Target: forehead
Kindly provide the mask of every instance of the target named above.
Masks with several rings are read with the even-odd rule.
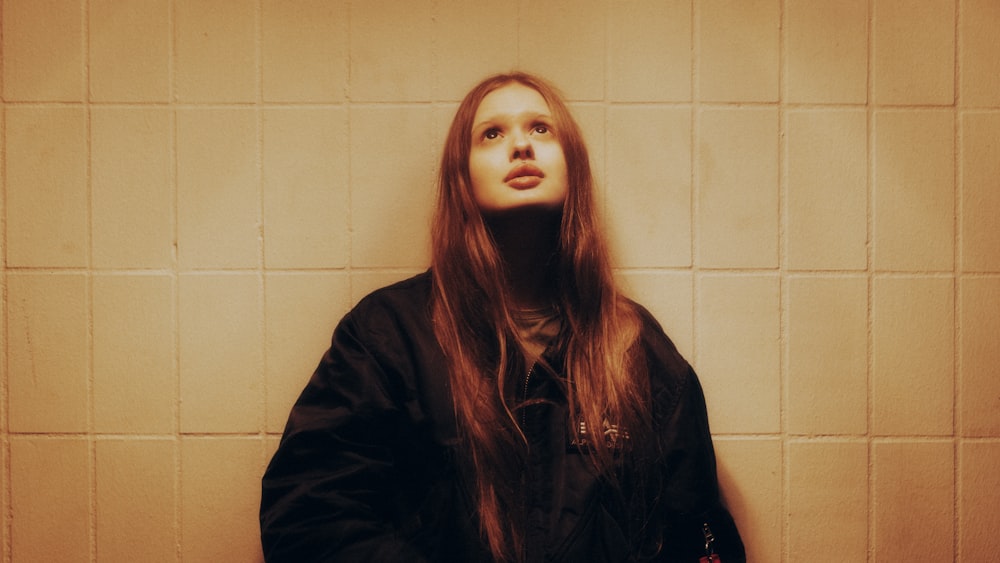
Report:
[[[475,114],[474,123],[477,124],[483,121],[527,115],[537,116],[550,114],[550,108],[541,94],[534,89],[523,84],[514,82],[497,88],[485,96],[480,103]]]

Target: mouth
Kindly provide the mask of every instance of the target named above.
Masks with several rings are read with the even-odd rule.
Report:
[[[528,189],[536,186],[541,182],[545,175],[538,167],[530,164],[521,164],[510,171],[504,179],[505,183],[517,189]]]

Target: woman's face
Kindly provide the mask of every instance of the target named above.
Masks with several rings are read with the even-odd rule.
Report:
[[[473,120],[469,167],[473,196],[481,211],[486,214],[528,208],[557,210],[562,208],[568,194],[568,177],[565,156],[547,103],[538,91],[519,83],[510,83],[491,92],[482,99]]]

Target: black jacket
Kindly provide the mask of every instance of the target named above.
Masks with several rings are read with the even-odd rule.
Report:
[[[260,517],[263,548],[267,562],[490,562],[489,552],[482,542],[460,471],[457,432],[443,353],[434,336],[430,316],[430,275],[426,273],[371,293],[346,315],[334,332],[332,344],[292,410],[281,442],[263,478]],[[585,455],[572,445],[574,430],[564,405],[552,400],[525,412],[525,431],[533,447],[525,471],[529,491],[526,558],[531,561],[614,562],[633,560],[639,550],[656,561],[696,561],[705,554],[705,526],[714,538],[713,549],[727,563],[745,561],[743,546],[731,516],[720,502],[715,461],[702,390],[695,374],[649,313],[644,312],[643,343],[648,356],[655,435],[659,439],[660,495],[646,500],[655,506],[655,536],[641,549],[628,539],[636,521],[623,494],[613,492],[595,476]],[[545,377],[536,377],[530,392],[532,396],[552,396]]]

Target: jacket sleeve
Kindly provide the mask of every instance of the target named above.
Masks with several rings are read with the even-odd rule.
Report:
[[[664,444],[663,471],[663,486],[661,500],[663,523],[664,561],[686,560],[695,561],[706,553],[706,543],[711,539],[711,549],[726,563],[746,561],[744,547],[734,520],[722,501],[718,482],[716,461],[702,388],[694,371],[688,368],[675,405],[661,430]]]
[[[703,390],[695,372],[683,358],[655,320],[648,313],[645,337],[649,358],[650,379],[653,393],[653,428],[659,440],[658,455],[660,467],[658,492],[655,504],[662,542],[657,561],[696,561],[706,554],[706,535],[712,538],[712,547],[725,563],[745,562],[745,550],[736,524],[721,498],[716,461]]]
[[[362,332],[356,321],[357,315],[348,314],[335,330],[330,348],[292,409],[279,446],[263,476],[260,512],[261,540],[267,563],[348,561],[423,562],[423,556],[399,534],[393,518],[392,502],[398,495],[394,444],[405,437],[406,412],[401,395],[405,393],[398,366],[394,366],[364,341],[382,339]]]

